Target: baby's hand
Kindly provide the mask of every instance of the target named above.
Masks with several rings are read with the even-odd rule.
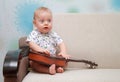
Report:
[[[61,52],[57,55],[60,56],[61,56],[65,58],[65,59],[69,59],[70,57],[71,56],[65,53]]]
[[[42,53],[44,53],[49,56],[50,56],[50,52],[46,49],[44,49],[43,48]]]

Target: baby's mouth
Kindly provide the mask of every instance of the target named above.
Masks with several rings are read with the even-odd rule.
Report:
[[[50,29],[48,27],[44,27],[45,30]]]

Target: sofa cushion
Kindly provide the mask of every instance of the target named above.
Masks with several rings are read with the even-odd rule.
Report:
[[[120,69],[67,69],[64,73],[60,74],[62,73],[57,73],[56,75],[52,75],[46,74],[36,73],[32,71],[26,75],[26,76],[22,82],[120,82],[120,77],[119,79],[120,73]]]

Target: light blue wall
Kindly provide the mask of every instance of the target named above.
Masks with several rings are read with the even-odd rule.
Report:
[[[45,6],[50,8],[52,10],[53,14],[56,13],[84,13],[82,14],[91,13],[109,13],[120,12],[120,0],[0,0],[0,56],[1,54],[0,61],[0,77],[1,81],[0,82],[3,82],[2,69],[3,62],[5,55],[8,50],[17,49],[18,47],[18,41],[19,37],[29,34],[29,33],[32,29],[32,23],[33,13],[35,9],[41,6]]]

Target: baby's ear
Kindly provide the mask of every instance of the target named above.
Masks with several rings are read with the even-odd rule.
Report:
[[[35,19],[33,19],[33,24],[35,24]]]

